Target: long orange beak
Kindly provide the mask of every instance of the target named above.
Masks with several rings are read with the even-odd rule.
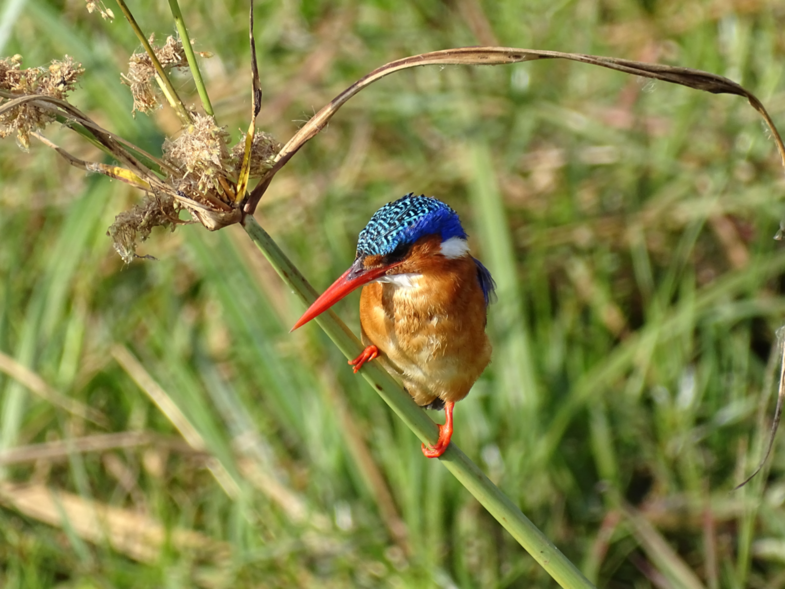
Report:
[[[383,275],[392,267],[397,266],[400,262],[369,270],[363,269],[362,260],[358,260],[331,285],[306,311],[289,332],[296,330],[327,310],[336,303],[358,288],[373,281]]]

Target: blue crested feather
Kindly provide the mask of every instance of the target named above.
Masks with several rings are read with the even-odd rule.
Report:
[[[391,253],[399,246],[413,243],[425,235],[440,234],[443,242],[453,237],[467,238],[466,234],[462,227],[457,213],[447,205],[432,197],[416,196],[410,193],[405,196],[380,208],[372,217],[359,236],[357,250],[358,255],[385,255]]]
[[[484,295],[486,307],[492,302],[496,302],[496,284],[489,271],[480,261],[473,257],[473,259],[477,267],[477,273],[479,282]]]

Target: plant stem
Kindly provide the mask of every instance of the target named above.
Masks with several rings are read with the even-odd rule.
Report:
[[[572,562],[568,560],[544,534],[485,475],[453,442],[440,460],[456,478],[552,577],[560,585],[566,589],[594,587]],[[435,444],[438,437],[438,428],[425,413],[381,365],[377,360],[363,366],[361,374],[420,440],[429,444]],[[245,230],[279,275],[307,307],[317,298],[317,293],[264,229],[260,226],[252,216],[247,216],[243,222]],[[348,359],[356,357],[364,347],[359,340],[331,310],[314,319]]]
[[[190,40],[179,5],[178,0],[169,0],[170,8],[174,17],[176,26],[181,40],[188,64],[204,109],[207,114],[214,117],[214,112],[205,86],[200,71]]]
[[[124,0],[117,0],[119,6],[125,17],[150,58],[153,65],[156,71],[156,79],[170,104],[175,110],[178,116],[185,125],[192,123],[192,117],[172,85],[146,37],[127,6]]]
[[[106,146],[96,139],[94,134],[86,127],[58,113],[55,117],[58,123],[80,135],[94,146],[102,151],[109,156],[115,158],[115,156]],[[157,174],[163,176],[164,172],[159,164],[151,158],[152,156],[138,148],[133,151],[133,155],[152,171]],[[135,147],[137,146],[125,145],[125,147]]]

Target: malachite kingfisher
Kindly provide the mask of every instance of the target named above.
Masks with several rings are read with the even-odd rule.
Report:
[[[485,332],[487,307],[494,294],[495,284],[489,271],[470,254],[466,234],[455,211],[438,199],[410,194],[380,208],[359,235],[356,258],[351,267],[312,304],[291,330],[300,327],[358,288],[363,287],[360,303],[360,317],[363,343],[367,346],[359,356],[350,362],[356,374],[365,363],[380,356],[385,358],[401,379],[406,390],[418,405],[432,409],[445,409],[445,424],[439,426],[439,441],[433,446],[422,445],[424,456],[431,458],[440,457],[449,446],[453,430],[453,404],[465,397],[490,361],[492,346]]]

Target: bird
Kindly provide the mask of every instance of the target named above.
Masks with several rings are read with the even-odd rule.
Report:
[[[452,439],[454,404],[465,397],[491,360],[492,346],[485,331],[488,305],[494,297],[495,283],[488,269],[470,253],[467,237],[458,215],[451,207],[435,198],[410,193],[377,210],[359,236],[354,263],[308,308],[291,330],[297,329],[325,311],[361,286],[360,318],[364,351],[349,363],[356,373],[368,362],[382,356],[396,373],[408,393],[420,407],[446,411],[445,423],[439,426],[438,441],[434,446],[422,444],[422,453],[429,458],[438,458],[445,452]]]

